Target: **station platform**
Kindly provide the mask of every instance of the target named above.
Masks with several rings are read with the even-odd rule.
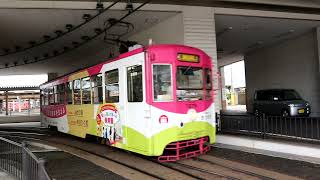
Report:
[[[235,150],[251,153],[283,158],[294,160],[307,162],[309,163],[320,164],[320,145],[300,142],[289,142],[284,140],[266,139],[257,138],[257,137],[233,135],[218,134],[217,136],[216,143],[212,146],[220,148]]]
[[[22,116],[18,115],[20,116],[0,116],[0,124],[13,123],[18,123],[35,122],[40,122],[41,118],[40,119],[40,115],[33,115],[27,116],[29,115]]]

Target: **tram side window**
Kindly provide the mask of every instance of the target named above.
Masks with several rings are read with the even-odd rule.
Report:
[[[81,86],[80,81],[81,83],[80,79],[76,79],[78,80],[74,80],[73,83],[73,96],[74,104],[81,104]]]
[[[140,65],[135,65],[137,66],[132,66],[127,68],[127,86],[128,102],[142,102],[143,100],[143,96],[142,77],[142,66]]]
[[[54,91],[53,87],[49,87],[48,89],[49,97],[49,104],[52,105],[54,104]]]
[[[205,78],[206,86],[206,99],[212,99],[211,91],[212,89],[212,74],[210,69],[206,68],[205,71],[205,76],[206,80]]]
[[[44,100],[43,104],[46,105],[50,104],[47,102],[49,102],[48,99],[48,89],[44,89],[43,92]]]
[[[72,82],[67,82],[66,92],[67,96],[67,102],[68,104],[72,104],[73,103],[72,100]]]
[[[81,82],[82,94],[82,103],[85,104],[91,104],[91,90],[90,81],[90,77],[84,77],[86,78],[82,78]]]
[[[93,103],[98,104],[98,103],[102,103],[103,102],[103,98],[102,83],[102,74],[98,74],[93,76],[92,75],[91,80],[92,93],[93,99]]]
[[[109,103],[119,102],[119,78],[118,69],[110,71],[109,71],[105,73],[105,88],[106,98],[106,102]]]
[[[54,97],[54,104],[58,104],[59,103],[58,100],[58,91],[57,86],[55,86],[53,87]]]
[[[58,96],[58,103],[60,104],[64,104],[65,102],[65,84],[61,84],[57,86]]]
[[[153,65],[153,85],[154,97],[154,101],[161,101],[159,102],[172,101],[173,99],[172,88],[171,69],[171,65]]]
[[[40,102],[41,104],[39,105],[44,106],[44,89],[40,89]]]

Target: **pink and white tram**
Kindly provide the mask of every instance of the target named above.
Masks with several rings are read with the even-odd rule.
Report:
[[[121,55],[116,59],[99,64],[62,77],[41,85],[41,112],[43,125],[49,127],[56,127],[58,131],[84,138],[88,135],[98,136],[106,140],[112,146],[149,156],[159,156],[159,161],[172,161],[197,156],[206,152],[211,148],[205,144],[215,143],[215,118],[212,85],[212,66],[210,57],[202,51],[196,48],[180,45],[153,45],[147,47],[134,50]]]

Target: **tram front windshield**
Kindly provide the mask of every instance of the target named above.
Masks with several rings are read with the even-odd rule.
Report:
[[[177,67],[177,100],[180,101],[189,101],[202,100],[203,96],[203,69],[199,67],[183,66],[179,66],[181,67]]]

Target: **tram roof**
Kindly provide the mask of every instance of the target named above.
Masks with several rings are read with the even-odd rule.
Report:
[[[192,47],[184,45],[174,44],[155,44],[153,45],[147,46],[135,49],[119,55],[119,56],[112,59],[109,59],[103,62],[96,65],[92,65],[88,67],[84,67],[76,70],[67,74],[60,76],[52,80],[47,82],[40,85],[40,87],[51,83],[57,81],[66,81],[66,77],[67,78],[70,76],[85,70],[87,69],[89,71],[93,71],[98,68],[99,70],[104,64],[109,63],[115,61],[131,56],[142,52],[148,49],[159,48],[172,48],[183,47],[187,47],[191,48],[196,49],[204,53],[203,51],[197,48]]]

